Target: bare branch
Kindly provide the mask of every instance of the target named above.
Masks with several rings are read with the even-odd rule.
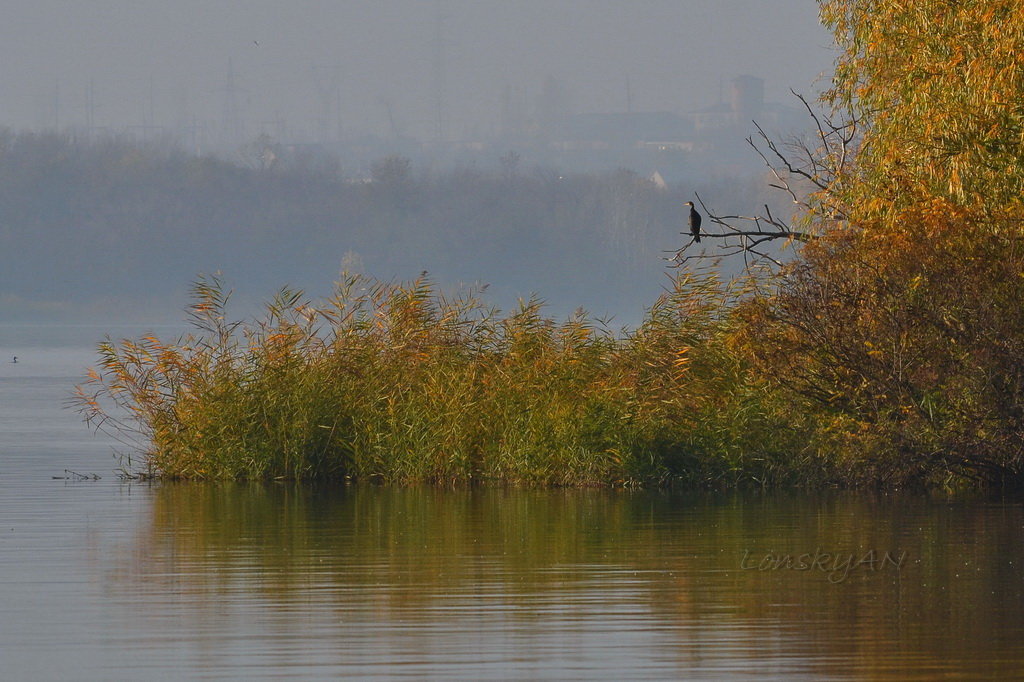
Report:
[[[814,125],[814,133],[810,142],[798,137],[781,146],[773,140],[757,122],[752,121],[757,133],[747,138],[747,142],[764,162],[772,176],[769,186],[787,194],[790,200],[805,213],[823,211],[831,217],[845,219],[843,208],[830,200],[837,181],[844,173],[857,139],[857,120],[845,120],[837,124],[830,116],[819,114],[803,96],[793,91],[793,95],[800,101]],[[766,262],[778,266],[780,262],[763,249],[766,244],[778,241],[809,243],[818,235],[795,227],[774,215],[767,203],[760,215],[719,214],[709,209],[700,196],[695,195],[706,216],[706,223],[719,229],[700,233],[700,239],[716,240],[717,248],[711,251],[703,249],[697,254],[687,254],[698,241],[694,238],[667,257],[677,267],[692,259],[721,258],[742,254],[747,267]]]

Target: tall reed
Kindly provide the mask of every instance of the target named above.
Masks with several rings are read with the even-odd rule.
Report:
[[[451,296],[439,291],[425,275],[409,283],[385,282],[345,273],[330,298],[315,305],[300,291],[281,289],[258,321],[228,322],[226,308],[229,296],[216,276],[195,283],[190,314],[195,331],[168,344],[153,336],[100,345],[100,364],[77,389],[77,402],[89,423],[141,441],[146,471],[168,478],[356,478],[403,482],[495,481],[551,485],[638,484],[684,478],[696,482],[762,478],[771,472],[756,423],[763,415],[743,378],[743,369],[726,348],[733,305],[743,292],[709,274],[677,276],[636,331],[615,333],[581,311],[561,322],[545,315],[539,299],[527,300],[506,316],[483,303],[476,289]]]

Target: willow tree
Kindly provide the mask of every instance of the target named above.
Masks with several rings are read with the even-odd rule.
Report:
[[[827,170],[808,204],[818,238],[781,275],[776,295],[757,301],[747,312],[747,346],[764,377],[799,404],[814,448],[849,467],[848,473],[892,482],[977,480],[1020,484],[1024,465],[1024,7],[1019,0],[823,0],[821,18],[834,32],[840,52],[833,86],[824,101],[858,133],[850,141],[852,157],[840,164],[827,148],[818,149],[818,163]]]
[[[890,215],[923,202],[940,201],[990,217],[1020,214],[1024,189],[1024,25],[1024,7],[1019,0],[914,0],[906,3],[883,0],[827,0],[821,4],[822,20],[833,29],[842,52],[829,100],[863,122],[864,139],[858,154],[857,172],[844,187],[847,200],[869,214]]]

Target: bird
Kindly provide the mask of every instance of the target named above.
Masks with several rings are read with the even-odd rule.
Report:
[[[11,362],[15,364],[19,361],[18,360],[17,356],[13,356],[13,358]]]
[[[702,219],[701,215],[696,210],[692,201],[689,201],[684,204],[690,208],[688,221],[690,228],[690,232],[695,242],[700,244],[700,230]]]

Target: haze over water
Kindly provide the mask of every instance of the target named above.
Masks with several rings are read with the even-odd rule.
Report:
[[[200,273],[221,272],[247,312],[284,284],[306,288],[312,296],[328,296],[342,266],[381,278],[411,279],[426,269],[446,291],[463,283],[484,282],[504,310],[535,292],[563,316],[582,306],[599,316],[635,325],[665,285],[665,256],[681,246],[682,202],[698,195],[726,213],[748,214],[777,199],[767,192],[762,161],[745,145],[755,120],[780,136],[800,132],[809,122],[790,89],[812,98],[827,84],[835,55],[812,2],[575,0],[506,2],[388,0],[374,3],[296,2],[59,2],[47,0],[7,8],[0,37],[0,316],[37,321],[178,322],[189,284]],[[405,185],[383,187],[382,159],[408,160]],[[792,212],[785,196],[777,213]]]

